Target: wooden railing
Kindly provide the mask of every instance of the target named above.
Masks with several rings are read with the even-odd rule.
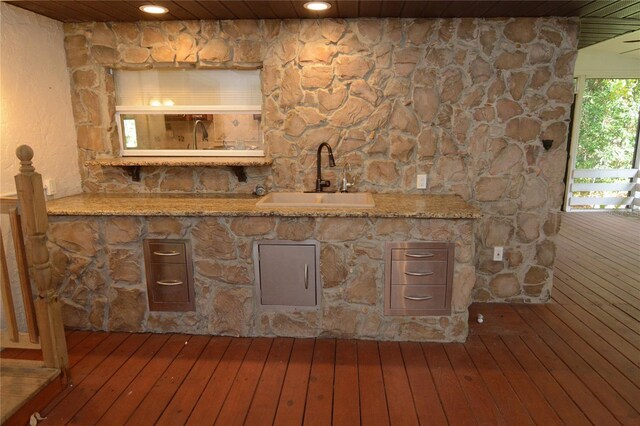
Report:
[[[639,169],[600,170],[594,169],[576,169],[572,171],[566,211],[598,211],[615,208],[631,209],[640,207],[640,194]],[[606,196],[605,192],[619,192],[614,196]],[[617,182],[597,182],[602,180],[614,180]],[[591,180],[591,182],[575,182],[577,181]],[[589,194],[582,197],[579,192]]]
[[[3,314],[5,321],[6,329],[2,330],[0,346],[18,348],[40,348],[38,331],[32,292],[25,249],[20,217],[17,206],[17,198],[9,198],[1,197],[0,202],[0,213],[9,217],[9,221],[20,288],[24,310],[27,333],[19,333],[10,277],[8,269],[8,263],[3,233],[0,229],[0,252],[1,280],[3,307]]]
[[[68,365],[68,357],[60,305],[58,300],[56,284],[51,280],[51,269],[47,244],[47,235],[48,219],[41,174],[36,173],[31,161],[33,157],[33,149],[23,144],[15,151],[21,162],[20,172],[15,178],[17,197],[17,210],[20,214],[11,216],[11,211],[16,212],[16,208],[5,202],[12,221],[14,240],[22,234],[24,245],[16,249],[18,267],[23,298],[29,299],[25,302],[25,312],[32,308],[32,314],[27,313],[27,324],[32,321],[29,332],[29,340],[38,338],[43,355],[44,367],[60,368],[66,376]],[[12,317],[7,320],[9,341],[20,341],[15,322],[15,310],[6,308],[7,302],[12,300],[11,290],[6,265],[6,259],[3,245],[2,254],[2,287],[5,315]],[[30,295],[31,290],[29,279],[34,282],[35,298]]]

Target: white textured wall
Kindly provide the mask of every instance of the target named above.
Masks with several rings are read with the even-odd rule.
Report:
[[[70,96],[70,86],[63,45],[64,35],[61,23],[0,2],[0,195],[15,193],[14,175],[18,172],[19,163],[15,156],[15,148],[22,144],[29,144],[35,151],[34,164],[43,177],[55,179],[57,187],[55,198],[81,192],[76,139]],[[8,267],[14,289],[14,299],[20,324],[24,324],[21,302],[18,290],[15,262],[11,262]],[[10,261],[14,259],[7,217],[3,214],[1,222],[5,247]]]
[[[1,2],[0,7],[0,80],[0,194],[15,193],[14,177],[20,165],[15,157],[15,148],[22,144],[29,144],[35,151],[34,165],[44,178],[54,178],[57,185],[57,197],[81,192],[76,139],[70,96],[70,86],[63,43],[64,37],[61,23]]]

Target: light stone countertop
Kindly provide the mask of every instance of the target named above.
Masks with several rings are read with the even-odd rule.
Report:
[[[56,216],[270,216],[293,217],[348,217],[473,219],[481,217],[481,211],[465,202],[460,196],[452,195],[374,194],[375,208],[316,208],[310,207],[268,208],[257,208],[255,204],[261,198],[247,194],[170,194],[166,193],[152,194],[125,193],[119,194],[86,193],[48,201],[47,206],[49,215]]]

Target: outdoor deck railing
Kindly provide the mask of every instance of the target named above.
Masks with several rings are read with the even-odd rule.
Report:
[[[600,211],[604,209],[627,209],[640,208],[640,194],[639,169],[618,169],[614,170],[596,169],[575,169],[573,171],[568,194],[567,211]],[[591,182],[583,182],[589,180]]]

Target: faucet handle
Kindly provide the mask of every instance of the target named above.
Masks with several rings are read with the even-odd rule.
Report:
[[[315,192],[323,192],[323,188],[328,187],[330,187],[331,184],[329,180],[317,179],[316,182],[316,187]]]

